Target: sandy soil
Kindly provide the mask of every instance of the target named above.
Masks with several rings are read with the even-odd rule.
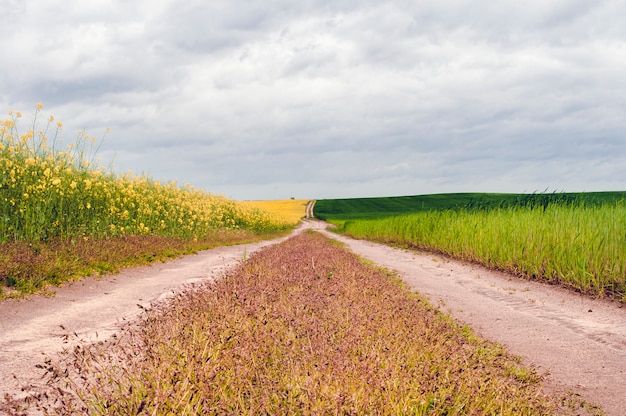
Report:
[[[589,401],[601,405],[607,415],[625,415],[626,404],[626,309],[614,304],[577,295],[559,288],[527,281],[472,265],[436,256],[348,238],[324,231],[326,224],[318,221],[306,221],[300,229],[314,228],[345,243],[353,252],[391,270],[396,270],[403,280],[459,320],[471,326],[482,336],[505,345],[509,351],[522,357],[525,363],[547,373],[547,387],[560,392],[573,391]],[[167,263],[126,270],[119,274],[98,279],[90,278],[60,288],[54,297],[34,296],[26,301],[0,301],[0,396],[7,392],[18,393],[21,387],[39,378],[43,372],[34,366],[70,345],[66,336],[74,333],[85,340],[103,340],[119,329],[120,325],[138,315],[143,307],[149,307],[152,302],[164,299],[188,284],[217,277],[227,268],[265,246],[276,243],[281,240],[213,249]]]

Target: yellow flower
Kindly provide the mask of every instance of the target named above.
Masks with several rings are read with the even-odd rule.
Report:
[[[38,103],[37,104],[37,110],[41,110],[43,108],[43,104],[40,102]]]

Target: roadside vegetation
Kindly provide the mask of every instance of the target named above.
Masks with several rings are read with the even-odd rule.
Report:
[[[350,201],[350,210],[340,214],[324,211],[326,206],[340,206],[344,202],[325,204],[324,200],[316,203],[316,215],[338,224],[341,231],[356,237],[434,251],[524,276],[566,286],[598,297],[607,296],[626,303],[626,234],[626,192],[607,193],[572,194],[502,195],[499,201],[494,194],[467,194],[472,199],[465,206],[458,205],[459,197],[458,193],[445,204],[446,196],[424,196],[423,200],[437,201],[438,209],[416,209],[414,213],[398,215],[384,214],[385,198],[378,201],[378,210],[363,216],[371,202],[359,207],[358,200]]]
[[[59,137],[63,125],[52,117],[41,121],[42,105],[38,104],[31,124],[24,133],[20,131],[21,113],[12,111],[0,126],[0,298],[38,291],[49,285],[90,274],[117,270],[123,266],[137,265],[206,248],[263,238],[290,230],[298,221],[264,209],[241,203],[197,189],[189,185],[179,186],[175,183],[161,183],[146,176],[138,176],[131,173],[119,174],[99,165],[96,156],[99,141],[83,132],[79,132],[74,143],[64,148]]]
[[[540,375],[520,365],[519,360],[505,352],[501,346],[479,339],[470,328],[458,324],[403,285],[398,278],[366,264],[334,242],[315,232],[306,232],[258,252],[223,278],[183,292],[172,301],[148,309],[139,325],[130,326],[116,338],[106,343],[82,345],[73,349],[63,364],[48,363],[49,383],[30,403],[53,414],[166,414],[187,415],[210,414],[358,414],[471,415],[568,414],[576,409],[561,407],[561,399],[543,395]],[[12,409],[20,410],[17,401]]]

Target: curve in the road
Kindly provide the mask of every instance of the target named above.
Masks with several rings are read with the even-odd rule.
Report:
[[[306,219],[313,219],[314,217],[314,208],[316,201],[317,200],[311,200],[313,201],[309,201],[306,208]]]

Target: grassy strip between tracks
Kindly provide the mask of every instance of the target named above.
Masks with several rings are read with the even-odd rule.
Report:
[[[318,233],[307,232],[257,253],[220,280],[182,293],[170,302],[152,307],[139,325],[130,327],[110,342],[76,347],[63,365],[48,364],[52,390],[39,405],[59,414],[249,414],[358,414],[506,415],[568,413],[559,400],[541,394],[541,378],[497,345],[480,339],[468,328],[459,325],[404,286],[395,276],[370,266]]]

